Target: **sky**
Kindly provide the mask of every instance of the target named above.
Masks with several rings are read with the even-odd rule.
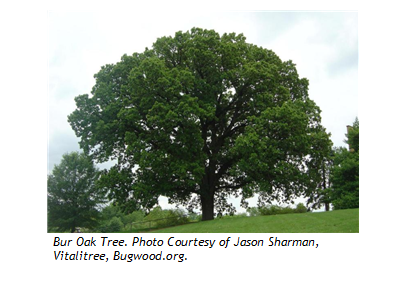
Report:
[[[63,154],[74,151],[80,151],[77,138],[67,121],[67,116],[75,110],[74,96],[90,93],[95,81],[93,77],[103,65],[118,62],[123,54],[130,54],[143,51],[146,47],[150,48],[157,38],[164,36],[173,36],[176,31],[187,31],[194,27],[214,30],[220,33],[243,33],[248,42],[274,51],[283,61],[292,60],[300,76],[309,79],[309,96],[322,110],[322,124],[331,135],[334,146],[347,146],[344,142],[347,125],[351,124],[358,115],[358,12],[312,12],[230,11],[182,13],[178,15],[163,11],[151,12],[134,10],[124,13],[94,12],[48,12],[48,173],[60,162]],[[164,198],[160,198],[160,205],[164,208],[170,207]],[[232,200],[239,212],[244,212],[239,206],[239,200]],[[110,163],[97,166],[101,168],[108,168]],[[256,204],[255,200],[250,202],[251,207]]]

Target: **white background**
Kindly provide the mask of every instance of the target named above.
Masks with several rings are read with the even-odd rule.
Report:
[[[117,294],[121,293],[142,294],[261,294],[268,293],[297,294],[370,294],[374,293],[407,294],[410,259],[407,241],[409,233],[409,144],[408,137],[410,124],[408,114],[410,53],[408,12],[402,1],[373,1],[369,7],[368,2],[348,1],[331,4],[327,1],[315,1],[269,6],[254,0],[252,9],[359,10],[359,92],[361,123],[361,209],[359,234],[243,234],[247,238],[265,238],[272,236],[316,239],[320,248],[278,248],[274,247],[241,249],[189,249],[185,251],[188,258],[187,262],[137,263],[68,263],[54,260],[52,243],[55,235],[46,233],[47,119],[47,9],[76,9],[74,0],[68,5],[56,6],[15,1],[12,7],[2,4],[0,15],[2,103],[0,120],[2,133],[1,216],[1,292],[5,294],[41,293],[46,294]],[[150,4],[170,11],[190,6],[189,2],[180,5],[177,1]],[[233,9],[234,3],[211,2],[203,3],[202,9],[220,8]],[[95,2],[90,5],[82,4],[82,9],[115,9],[104,2]],[[215,239],[226,238],[227,234],[179,235],[179,237],[209,237]],[[116,1],[115,8],[128,9],[128,2]],[[236,1],[236,9],[247,8],[244,1]],[[132,235],[109,235],[127,239]],[[160,235],[156,238],[169,237],[168,233]],[[76,236],[66,234],[60,237],[69,238]]]

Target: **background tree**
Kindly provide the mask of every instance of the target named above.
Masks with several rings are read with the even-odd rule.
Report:
[[[335,150],[334,164],[332,170],[330,195],[334,210],[335,209],[359,208],[359,122],[357,118],[353,124],[353,126],[348,128],[347,138],[346,142],[349,144],[349,151],[345,148],[339,148]]]
[[[95,229],[101,232],[117,232],[123,229],[131,228],[133,223],[142,222],[145,216],[144,212],[140,211],[135,211],[129,214],[122,212],[120,207],[110,204],[106,206],[101,210],[101,216],[99,221],[99,225]]]
[[[132,211],[139,208],[154,208],[160,195],[168,197],[169,202],[184,205],[189,209],[201,207],[203,220],[213,219],[215,212],[233,211],[233,206],[227,202],[227,196],[232,195],[241,197],[243,206],[247,206],[247,199],[259,192],[259,204],[269,203],[274,200],[290,200],[299,196],[310,196],[318,190],[318,184],[321,180],[320,168],[331,146],[329,136],[321,124],[320,109],[308,96],[308,80],[299,78],[294,64],[290,61],[282,62],[274,52],[248,43],[242,34],[225,34],[221,36],[214,31],[194,28],[187,32],[177,32],[174,37],[162,37],[155,42],[152,48],[130,56],[124,55],[120,62],[103,66],[95,76],[96,83],[92,90],[92,96],[82,95],[75,98],[77,108],[69,117],[69,121],[77,136],[81,138],[80,144],[86,153],[100,163],[114,158],[118,161],[102,178],[105,185],[110,188],[112,199],[126,211]]]
[[[347,131],[346,138],[347,136],[346,142],[349,146],[350,151],[359,153],[359,122],[358,118],[356,118],[352,126],[349,126]]]
[[[48,230],[67,231],[75,232],[76,227],[84,227],[91,228],[97,224],[99,213],[97,209],[98,205],[103,202],[103,192],[96,186],[96,182],[99,177],[98,169],[94,167],[93,162],[86,156],[77,152],[74,152],[64,155],[60,164],[55,166],[50,176],[49,174],[47,183],[48,187]]]
[[[331,172],[335,155],[335,151],[330,148],[329,153],[330,153],[328,157],[323,159],[322,165],[320,168],[319,174],[321,175],[321,180],[318,184],[318,189],[316,194],[312,194],[307,200],[307,206],[311,209],[317,209],[324,205],[325,207],[325,211],[329,211],[331,203],[330,191],[331,183]]]

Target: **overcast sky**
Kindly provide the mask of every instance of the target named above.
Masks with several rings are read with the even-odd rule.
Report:
[[[48,73],[49,77],[48,118],[48,173],[60,162],[63,154],[68,152],[79,151],[78,140],[67,121],[67,116],[75,110],[74,96],[90,92],[94,82],[93,76],[105,64],[118,62],[123,54],[130,54],[144,51],[145,47],[151,47],[157,38],[164,36],[173,36],[176,31],[186,31],[194,27],[213,29],[221,34],[227,32],[243,33],[249,42],[273,50],[283,61],[291,60],[295,63],[299,75],[309,80],[309,96],[322,109],[322,121],[335,146],[344,146],[346,126],[352,123],[358,115],[358,14],[354,12],[233,12],[197,13],[176,15],[175,13],[139,11],[135,10],[120,14],[104,13],[76,12],[69,13],[49,12],[49,55]],[[160,204],[165,207],[164,199]]]

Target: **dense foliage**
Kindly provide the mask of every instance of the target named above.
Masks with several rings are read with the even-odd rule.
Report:
[[[321,123],[320,108],[308,97],[308,80],[299,77],[294,64],[290,61],[283,62],[274,52],[248,43],[242,34],[225,34],[221,36],[215,31],[195,28],[187,32],[177,32],[174,37],[162,37],[155,42],[152,48],[130,56],[124,55],[119,63],[106,65],[95,75],[96,83],[92,90],[92,97],[86,94],[75,97],[77,108],[69,117],[69,121],[77,136],[81,138],[80,144],[86,153],[99,162],[116,159],[117,163],[102,178],[104,185],[110,189],[110,197],[128,213],[140,208],[151,209],[157,204],[159,196],[167,196],[169,202],[186,206],[190,210],[201,207],[203,220],[213,219],[216,213],[234,212],[233,206],[227,202],[227,195],[235,195],[242,198],[242,206],[247,206],[247,199],[259,192],[259,204],[263,205],[275,200],[290,200],[297,197],[315,195],[321,181],[321,168],[329,153],[331,142]]]
[[[113,232],[134,232],[143,231],[155,228],[161,228],[184,224],[189,222],[189,218],[187,214],[180,209],[168,209],[164,210],[159,206],[154,207],[147,215],[142,211],[135,211],[129,214],[122,212],[118,206],[114,206],[110,204],[101,211],[101,217],[98,225],[95,231],[108,233]]]
[[[296,213],[305,213],[309,211],[303,203],[298,203],[295,209],[288,206],[283,207],[278,205],[272,205],[260,207],[251,207],[247,209],[247,212],[249,216],[271,215],[287,214]]]
[[[359,122],[357,118],[353,125],[349,130],[347,134],[347,142],[349,145],[349,151],[345,148],[339,148],[335,150],[334,164],[332,170],[330,194],[331,201],[334,209],[340,209],[359,208]]]
[[[55,166],[51,175],[48,176],[47,184],[48,212],[48,229],[52,231],[69,231],[74,232],[77,227],[83,227],[94,228],[98,223],[98,218],[99,214],[98,207],[103,201],[104,193],[95,185],[99,176],[98,169],[94,167],[93,162],[83,154],[74,152],[69,154],[65,154],[60,164]]]
[[[184,224],[189,222],[189,218],[184,211],[180,209],[164,210],[159,206],[157,206],[150,211],[150,212],[145,219],[145,221],[149,222],[149,228],[157,227],[156,228],[166,227]]]
[[[133,223],[139,222],[143,221],[145,214],[141,211],[135,211],[129,214],[126,214],[121,211],[119,207],[114,206],[111,204],[104,207],[101,211],[100,217],[99,224],[96,228],[96,231],[108,233],[113,232],[119,232],[127,228],[131,228]]]

